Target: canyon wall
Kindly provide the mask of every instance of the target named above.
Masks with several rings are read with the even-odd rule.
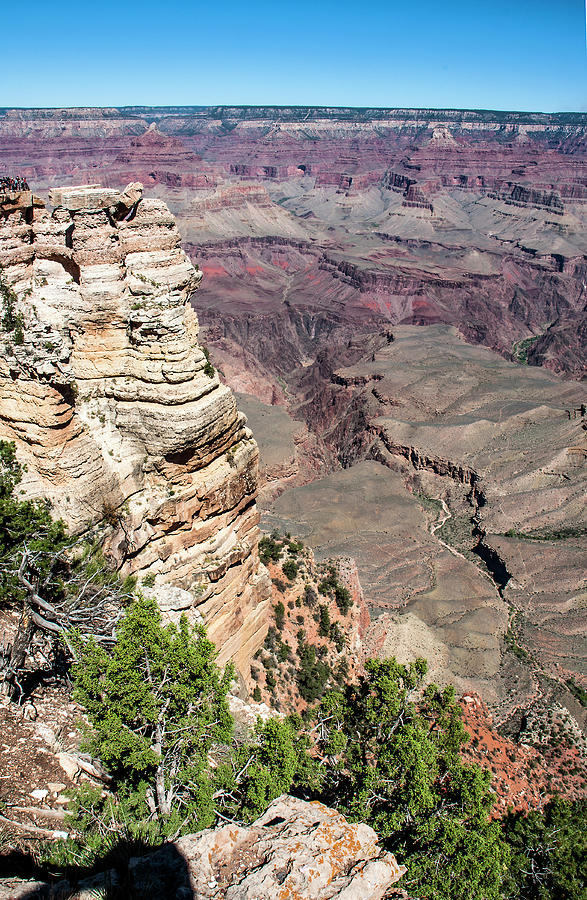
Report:
[[[0,204],[0,253],[5,317],[0,365],[0,438],[16,441],[18,459],[27,466],[22,488],[28,496],[49,498],[55,515],[63,518],[73,533],[100,532],[106,551],[123,574],[133,574],[153,586],[164,610],[172,617],[184,609],[193,618],[204,617],[211,638],[221,647],[221,661],[231,658],[242,665],[262,643],[270,583],[258,557],[257,446],[229,388],[222,384],[198,340],[198,319],[188,301],[203,277],[180,247],[180,236],[173,217],[163,201],[142,198],[142,184],[131,183],[124,192],[95,185],[52,190],[49,209],[29,192],[2,196]],[[6,312],[16,317],[11,327]]]
[[[240,362],[244,349],[239,334],[251,330],[261,335],[265,354],[289,361],[314,358],[321,345],[312,335],[321,332],[330,343],[332,328],[322,329],[323,318],[354,334],[360,322],[371,328],[384,324],[454,324],[469,342],[484,344],[510,360],[518,343],[527,340],[523,360],[578,379],[585,378],[585,281],[587,194],[587,116],[583,113],[547,114],[499,111],[368,109],[304,107],[128,107],[115,109],[0,110],[0,170],[26,178],[38,191],[85,179],[113,186],[139,180],[168,204],[179,222],[186,251],[202,264],[207,279],[195,302],[202,325],[215,327],[209,339],[221,353],[231,385],[239,387],[251,380]],[[247,369],[264,367],[261,391],[280,391],[267,363],[247,342]]]

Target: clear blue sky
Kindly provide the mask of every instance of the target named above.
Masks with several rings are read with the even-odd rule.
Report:
[[[0,83],[0,106],[24,106],[272,104],[486,108],[555,111],[572,110],[587,111],[587,66],[584,0],[410,0],[379,2],[372,0],[318,0],[314,3],[253,0],[206,2],[114,0],[35,0],[18,6],[14,3],[4,18]]]

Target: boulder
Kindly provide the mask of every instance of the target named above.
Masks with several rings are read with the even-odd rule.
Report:
[[[135,896],[155,896],[162,900],[174,898],[205,900],[257,900],[261,898],[319,900],[376,900],[384,897],[390,887],[398,881],[407,869],[398,864],[392,854],[382,851],[372,828],[364,824],[351,824],[342,815],[317,802],[307,802],[284,795],[273,802],[264,814],[249,827],[230,824],[184,837],[146,857],[130,859],[129,880]]]

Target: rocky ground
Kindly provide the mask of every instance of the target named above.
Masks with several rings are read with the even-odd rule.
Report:
[[[247,828],[232,824],[181,838],[148,855],[131,857],[126,871],[119,873],[112,870],[76,884],[63,882],[51,886],[39,881],[0,880],[0,899],[5,900],[88,900],[107,891],[109,896],[142,898],[150,895],[165,900],[196,897],[202,900],[256,900],[261,897],[291,900],[306,898],[317,900],[379,900],[392,896],[405,897],[404,892],[392,888],[407,870],[378,846],[376,833],[367,825],[348,823],[343,816],[319,803],[309,803],[284,795],[273,802],[262,816]]]

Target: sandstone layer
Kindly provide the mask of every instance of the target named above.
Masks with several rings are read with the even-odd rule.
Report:
[[[2,333],[0,437],[16,441],[18,457],[27,467],[23,486],[28,496],[45,496],[74,533],[83,534],[98,526],[105,536],[105,548],[123,574],[132,573],[156,586],[167,612],[202,613],[212,639],[222,648],[221,658],[244,663],[263,639],[264,610],[269,590],[268,578],[258,559],[257,446],[229,388],[222,384],[198,341],[198,320],[188,300],[203,277],[180,247],[180,236],[173,217],[163,202],[142,197],[142,185],[133,182],[123,192],[94,185],[53,190],[50,209],[27,194],[0,205],[0,262],[3,280],[18,297],[14,310],[23,316],[24,328]]]

